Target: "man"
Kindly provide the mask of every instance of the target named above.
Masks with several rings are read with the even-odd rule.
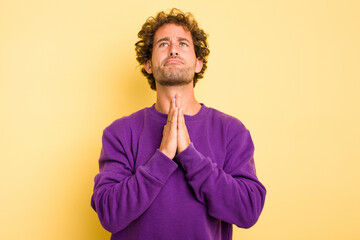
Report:
[[[191,14],[173,8],[169,13],[159,12],[155,18],[149,18],[138,35],[141,40],[136,43],[137,59],[143,67],[142,72],[148,78],[151,88],[157,91],[157,99],[154,105],[117,120],[104,130],[102,152],[99,160],[100,172],[95,178],[95,185],[91,203],[98,216],[103,227],[112,233],[112,239],[176,240],[181,239],[232,239],[232,224],[245,228],[251,227],[257,220],[263,208],[266,191],[263,185],[257,180],[253,156],[254,148],[249,132],[239,120],[197,102],[194,95],[194,86],[205,70],[209,52],[204,31],[200,29]]]

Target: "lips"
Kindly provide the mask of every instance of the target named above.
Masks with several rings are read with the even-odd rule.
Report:
[[[183,64],[183,61],[181,59],[177,58],[169,58],[165,60],[164,66],[169,65]]]

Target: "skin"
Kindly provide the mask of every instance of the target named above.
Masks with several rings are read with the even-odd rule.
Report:
[[[200,59],[196,57],[191,34],[188,30],[181,26],[173,24],[166,24],[159,28],[154,35],[154,41],[152,58],[144,64],[145,70],[149,73],[154,75],[157,92],[157,99],[155,106],[157,111],[168,114],[168,118],[163,130],[163,135],[159,150],[163,152],[166,156],[172,159],[178,154],[185,150],[191,142],[185,122],[184,114],[189,115],[194,115],[200,111],[201,106],[196,100],[194,95],[193,80],[194,74],[201,71],[203,63]]]

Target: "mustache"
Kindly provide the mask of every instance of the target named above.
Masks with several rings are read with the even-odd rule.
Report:
[[[182,63],[184,63],[184,59],[182,57],[176,56],[170,56],[166,58],[165,58],[162,63],[163,66],[167,64],[166,63],[170,60],[174,60],[174,59],[178,60]]]

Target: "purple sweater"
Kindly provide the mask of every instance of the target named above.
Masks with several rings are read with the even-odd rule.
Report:
[[[266,193],[264,186],[257,180],[253,156],[254,148],[249,132],[239,120],[216,110],[202,105],[200,112],[193,116],[185,115],[185,120],[190,137],[192,143],[172,160],[158,150],[162,139],[163,128],[167,120],[167,115],[157,111],[154,106],[143,109],[129,116],[118,119],[105,129],[103,135],[103,144],[99,163],[100,171],[95,178],[94,192],[91,201],[91,205],[97,213],[103,227],[112,233],[111,239],[172,240],[203,240],[217,239],[227,240],[232,238],[232,223],[242,228],[248,228],[255,224],[258,219],[263,207]]]

